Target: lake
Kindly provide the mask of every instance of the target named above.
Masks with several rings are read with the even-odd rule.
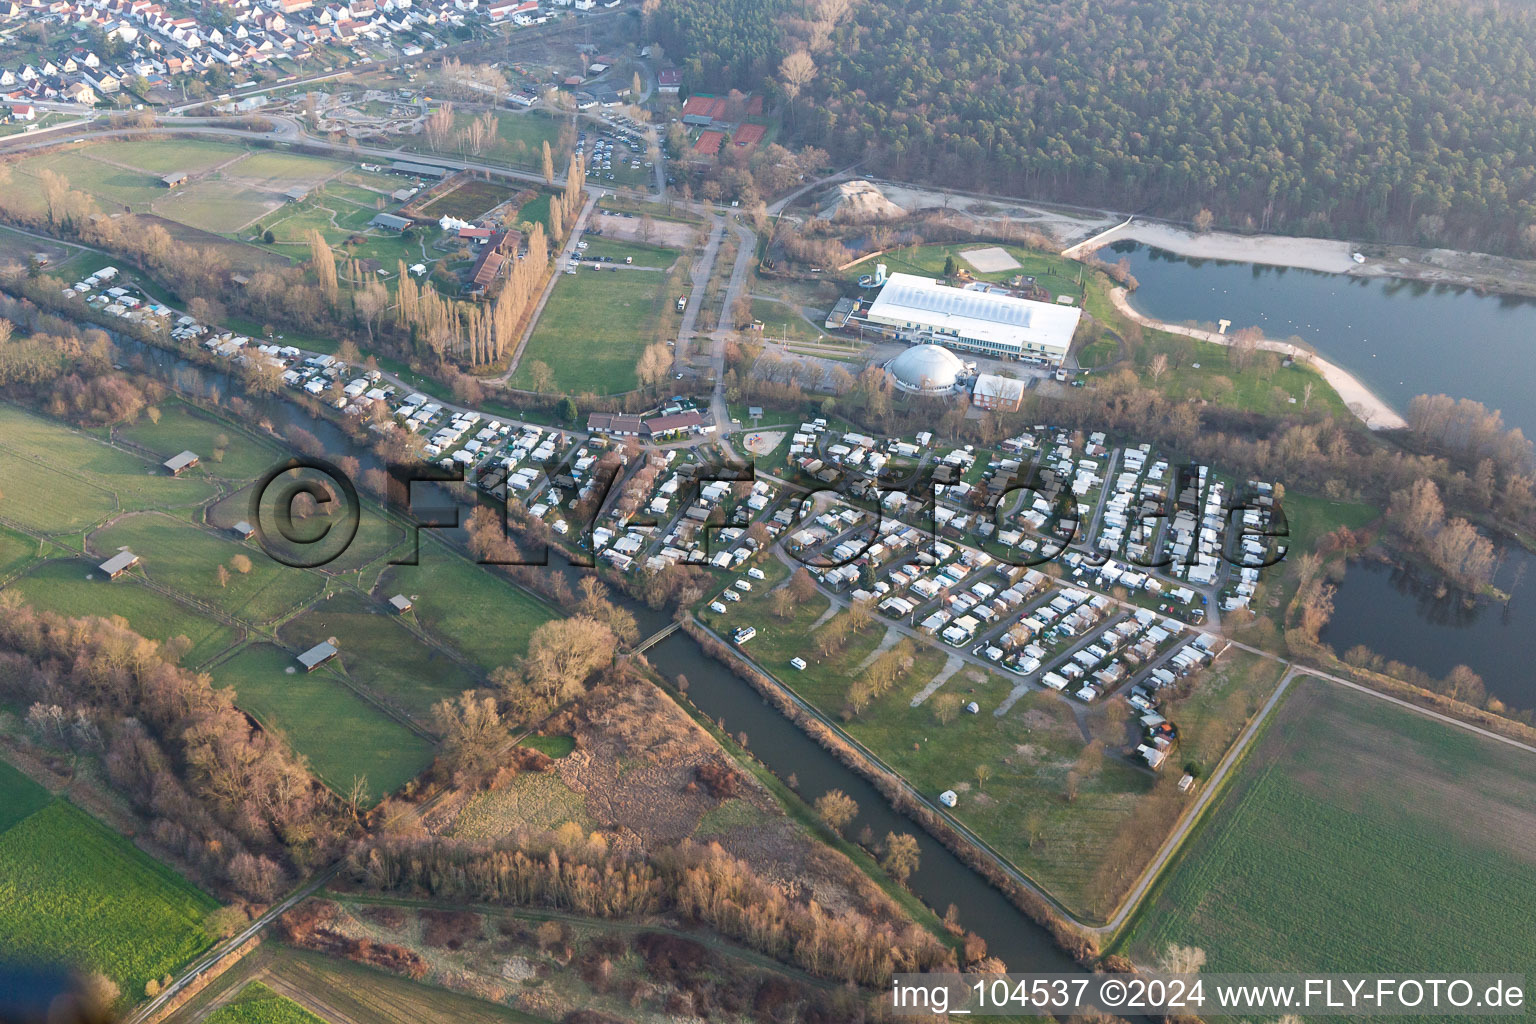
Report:
[[[1536,439],[1536,301],[1478,294],[1468,289],[1184,257],[1129,241],[1100,254],[1112,262],[1125,256],[1140,287],[1131,295],[1132,306],[1147,316],[1173,323],[1232,320],[1232,330],[1253,325],[1281,341],[1295,336],[1354,375],[1401,412],[1417,393],[1439,393],[1474,399],[1503,412],[1505,423]],[[1407,574],[1376,563],[1353,563],[1337,593],[1335,615],[1321,636],[1341,654],[1356,643],[1440,677],[1462,663],[1482,675],[1489,692],[1515,707],[1536,708],[1536,673],[1531,672],[1529,638],[1536,635],[1535,557],[1511,548],[1498,582],[1507,589],[1526,565],[1509,606],[1482,604],[1469,607],[1456,595],[1439,598]]]
[[[1465,664],[1481,676],[1489,693],[1515,708],[1536,708],[1536,672],[1532,671],[1530,638],[1536,634],[1536,578],[1536,556],[1512,547],[1495,580],[1500,587],[1514,590],[1508,605],[1484,602],[1468,605],[1455,590],[1439,597],[1433,584],[1427,586],[1409,573],[1381,562],[1352,561],[1336,595],[1334,616],[1319,636],[1341,655],[1356,643],[1442,678],[1457,664]]]
[[[1232,321],[1232,330],[1254,325],[1280,341],[1296,336],[1324,357],[1348,370],[1401,413],[1416,394],[1442,392],[1456,398],[1471,398],[1502,411],[1507,425],[1520,427],[1528,437],[1536,437],[1536,322],[1536,301],[1478,294],[1466,289],[1381,278],[1364,278],[1302,270],[1187,258],[1132,242],[1120,242],[1100,254],[1111,262],[1125,256],[1140,287],[1130,296],[1133,307],[1150,317],[1172,323]]]

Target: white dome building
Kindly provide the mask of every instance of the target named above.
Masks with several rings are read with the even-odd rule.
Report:
[[[967,366],[951,351],[937,344],[919,344],[891,359],[885,370],[897,388],[910,393],[937,396],[953,395],[962,389],[961,380],[967,372]]]

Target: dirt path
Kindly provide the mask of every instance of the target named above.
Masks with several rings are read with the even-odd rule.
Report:
[[[887,626],[886,632],[876,647],[856,666],[854,671],[859,672],[864,670],[883,654],[890,650],[901,638],[902,634],[893,626]]]
[[[954,654],[950,654],[941,670],[911,699],[910,706],[917,707],[923,703],[961,669],[965,664],[965,660]]]

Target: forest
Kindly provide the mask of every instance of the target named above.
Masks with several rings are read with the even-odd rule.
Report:
[[[1209,208],[1218,226],[1536,254],[1536,118],[1536,18],[1527,7],[1492,7],[1447,0],[1409,0],[1389,6],[1372,0],[1179,1],[1151,4],[1128,0],[977,0],[882,6],[853,0],[652,0],[646,5],[656,34],[684,70],[687,90],[767,89],[785,103],[786,126],[799,141],[825,149],[839,165],[863,157],[865,173],[1188,219]]]

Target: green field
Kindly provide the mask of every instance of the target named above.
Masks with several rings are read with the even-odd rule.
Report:
[[[0,916],[0,946],[10,960],[31,958],[72,963],[84,970],[103,972],[120,986],[125,1004],[142,998],[146,981],[172,973],[212,943],[202,924],[216,902],[71,804],[49,796],[45,790],[6,765],[0,768]]]
[[[527,345],[513,383],[519,387],[529,388],[528,365],[540,359],[552,368],[557,391],[573,394],[589,391],[600,394],[615,394],[636,388],[635,364],[646,345],[657,340],[657,328],[664,302],[672,301],[663,291],[667,281],[663,274],[638,272],[602,273],[583,268],[575,276],[561,274]]]
[[[39,553],[39,544],[31,538],[4,527],[0,527],[0,580],[22,568]]]
[[[355,776],[366,776],[373,799],[394,791],[421,772],[433,758],[431,744],[353,692],[326,667],[305,674],[291,653],[271,645],[256,645],[243,650],[211,671],[215,686],[234,686],[239,706],[285,738],[296,752],[307,758],[313,771],[333,788],[345,793]]]
[[[421,208],[422,213],[435,217],[451,216],[466,220],[474,220],[517,194],[517,190],[496,183],[484,181],[468,181],[442,195],[437,196]]]
[[[346,537],[346,521],[341,518],[295,516],[295,534],[302,538],[317,537],[324,526],[330,525],[335,534],[327,533],[323,542],[313,546],[301,544],[290,545],[283,536],[275,518],[280,490],[271,490],[260,512],[260,522],[268,531],[263,539],[264,549],[298,560],[334,555],[333,559],[318,567],[320,571],[333,574],[357,570],[384,557],[407,537],[405,528],[386,518],[382,510],[370,501],[361,501],[356,532],[343,549],[341,543]],[[252,487],[245,487],[220,500],[208,509],[207,522],[221,529],[231,528],[238,521],[259,522],[251,507]]]
[[[86,152],[92,157],[131,166],[150,174],[161,175],[177,171],[196,174],[239,159],[247,152],[244,147],[229,143],[194,138],[166,137],[167,138],[107,141],[92,145]]]
[[[8,405],[0,405],[0,517],[41,533],[53,535],[75,532],[120,510],[181,507],[196,504],[214,493],[211,484],[205,480],[170,477],[159,465],[110,446],[87,435]]]
[[[201,463],[190,474],[204,474],[232,480],[247,480],[257,477],[281,459],[278,450],[251,438],[240,431],[201,414],[185,403],[174,398],[159,404],[160,419],[157,424],[145,415],[136,423],[118,429],[116,437],[152,452],[162,460],[186,450],[198,452]]]
[[[237,630],[146,586],[131,575],[111,582],[96,571],[96,559],[66,559],[42,563],[14,581],[8,589],[19,591],[29,605],[39,610],[51,611],[70,617],[118,615],[126,619],[133,630],[143,636],[163,642],[183,634],[194,644],[182,662],[188,666],[198,665],[235,643]]]
[[[230,534],[220,535],[158,513],[145,513],[122,518],[91,535],[91,549],[105,558],[125,546],[141,557],[140,570],[150,579],[195,600],[205,602],[232,615],[259,622],[275,619],[314,599],[324,587],[324,579],[315,572],[279,564],[255,546],[240,541]],[[249,573],[237,572],[231,562],[236,555],[243,555],[252,562]],[[222,564],[228,571],[227,581],[221,587],[216,569]]]
[[[1529,926],[1536,873],[1530,838],[1536,831],[1536,760],[1528,753],[1325,682],[1298,678],[1232,780],[1117,943],[1139,960],[1149,960],[1170,943],[1192,944],[1207,950],[1209,971],[1482,971],[1530,974],[1536,967],[1536,931]]]
[[[301,651],[333,637],[341,653],[337,660],[349,678],[393,706],[422,721],[429,722],[432,704],[478,685],[479,680],[451,657],[419,638],[404,625],[392,610],[348,592],[330,598],[286,623],[278,635],[288,647]]]
[[[156,214],[202,230],[218,234],[232,234],[259,218],[281,202],[283,197],[276,193],[228,179],[220,174],[183,184],[154,203]]]
[[[928,245],[898,248],[850,269],[849,273],[855,277],[873,272],[875,263],[885,263],[891,272],[916,274],[929,277],[942,276],[947,257],[954,255],[960,268],[969,272],[974,279],[996,282],[1006,282],[1016,276],[1031,276],[1054,297],[1060,295],[1072,295],[1080,300],[1084,290],[1077,282],[1081,264],[1057,256],[1014,245],[1001,245],[1022,265],[1018,268],[989,273],[979,272],[961,257],[965,251],[992,247],[995,243],[979,241],[947,245]]]
[[[673,248],[595,236],[589,233],[584,240],[589,244],[583,255],[587,257],[603,256],[621,264],[626,257],[633,258],[633,265],[664,269],[676,262],[680,251]]]
[[[165,197],[169,191],[157,175],[99,160],[97,147],[71,147],[70,149],[25,158],[14,165],[19,176],[41,180],[43,170],[49,170],[65,179],[72,189],[89,193],[104,206],[103,212],[123,212],[123,207],[130,206],[137,212],[146,212],[153,201]],[[20,195],[31,195],[35,198],[28,204],[41,212],[44,208],[44,199],[39,189],[20,189]]]
[[[513,663],[526,652],[527,640],[535,628],[552,618],[550,610],[530,595],[495,575],[490,568],[477,566],[438,543],[423,540],[418,565],[391,566],[374,592],[383,599],[404,592],[413,602],[412,614],[419,623],[476,662],[486,673]]]
[[[251,982],[244,987],[234,999],[220,1007],[204,1019],[206,1024],[327,1024],[324,1020],[259,982]]]
[[[46,168],[64,176],[75,189],[93,194],[109,214],[127,207],[138,213],[152,213],[213,234],[230,234],[285,202],[284,191],[294,187],[312,188],[349,166],[348,162],[278,150],[251,150],[242,146],[208,140],[169,138],[150,140],[112,140],[24,158],[15,165],[21,174],[39,179]],[[168,189],[160,178],[175,171],[188,172],[195,180]],[[28,205],[41,209],[40,193]]]
[[[550,195],[546,193],[541,193],[520,207],[515,216],[515,222],[519,224],[542,223],[547,235],[550,230]]]
[[[498,111],[496,115],[497,125],[497,139],[472,158],[483,163],[536,167],[541,163],[542,144],[547,140],[554,149],[560,133],[560,126],[554,118],[540,112],[518,113]],[[433,153],[424,136],[404,136],[401,148],[421,153]],[[459,111],[454,114],[455,130],[463,130],[478,115],[465,111]],[[556,178],[564,172],[564,160],[556,153]]]
[[[6,762],[0,761],[0,834],[49,804],[52,798],[46,789]]]

